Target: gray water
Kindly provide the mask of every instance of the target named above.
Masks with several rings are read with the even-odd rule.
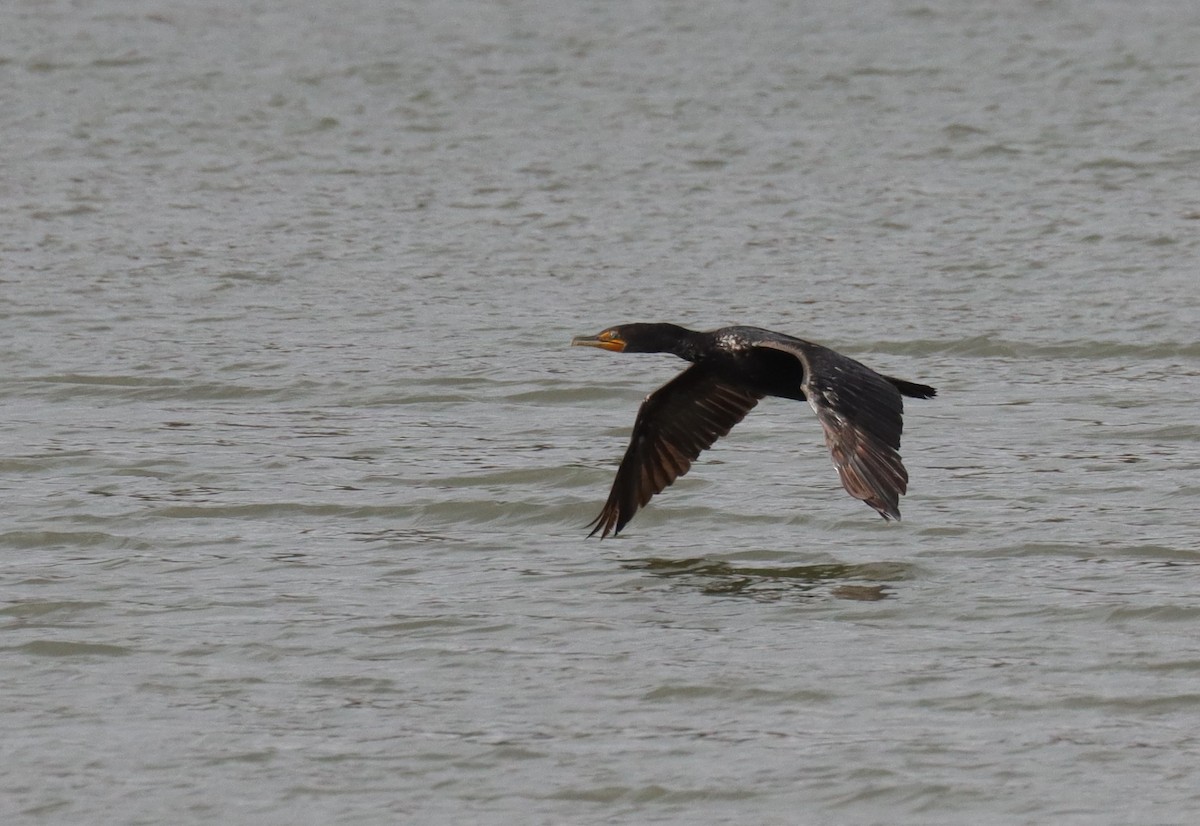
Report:
[[[1190,823],[1200,810],[1200,486],[1198,238],[1200,214],[1200,11],[1193,2],[547,2],[15,2],[0,5],[0,404],[1,408],[0,813],[5,823],[159,824],[610,823]],[[766,402],[612,541],[587,540],[642,397],[681,368],[679,360],[567,348],[570,337],[634,319],[764,326],[823,342],[889,373],[938,386],[937,400],[908,402],[903,452],[913,480],[901,523],[886,523],[841,491],[810,409],[781,399]]]

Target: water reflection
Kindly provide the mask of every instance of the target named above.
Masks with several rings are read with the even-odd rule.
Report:
[[[644,571],[655,577],[671,579],[686,587],[696,588],[707,595],[738,596],[761,600],[774,600],[792,596],[814,597],[823,596],[860,601],[879,601],[892,596],[891,584],[911,578],[912,566],[890,562],[855,564],[832,563],[790,566],[737,564],[703,557],[686,559],[651,558],[626,561],[623,568]]]

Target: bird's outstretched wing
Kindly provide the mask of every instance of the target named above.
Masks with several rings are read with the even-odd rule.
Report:
[[[801,388],[823,427],[826,442],[843,486],[850,495],[867,503],[887,519],[900,519],[899,496],[907,491],[908,474],[898,452],[903,427],[901,391],[886,377],[852,359],[822,346],[796,339],[756,341],[755,346],[777,349],[791,354],[800,360],[805,371]],[[909,384],[924,396],[934,394],[933,388]]]
[[[629,446],[620,464],[609,497],[600,514],[589,526],[594,526],[589,536],[599,532],[602,539],[610,534],[617,535],[640,507],[687,472],[698,455],[728,433],[763,397],[743,387],[724,382],[701,365],[693,365],[647,397],[639,409]]]

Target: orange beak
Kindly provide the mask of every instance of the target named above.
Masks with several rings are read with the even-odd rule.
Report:
[[[607,350],[617,352],[622,352],[626,346],[626,342],[610,331],[606,331],[594,336],[579,336],[572,339],[571,346],[585,346],[596,347]]]

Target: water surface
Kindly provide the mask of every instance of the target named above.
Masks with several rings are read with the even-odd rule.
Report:
[[[7,823],[1186,823],[1200,804],[1197,479],[1200,309],[1196,296],[1200,18],[1188,3],[890,3],[594,4],[448,2],[405,7],[363,3],[8,4],[0,14],[6,181],[0,192],[3,520],[0,699],[6,730],[1,805]],[[584,526],[602,504],[640,399],[683,366],[668,356],[619,356],[567,347],[571,336],[629,320],[754,324],[822,341],[887,372],[938,386],[936,401],[909,401],[903,452],[913,479],[901,524],[887,524],[841,491],[809,409],[769,400],[613,541],[586,540]]]

